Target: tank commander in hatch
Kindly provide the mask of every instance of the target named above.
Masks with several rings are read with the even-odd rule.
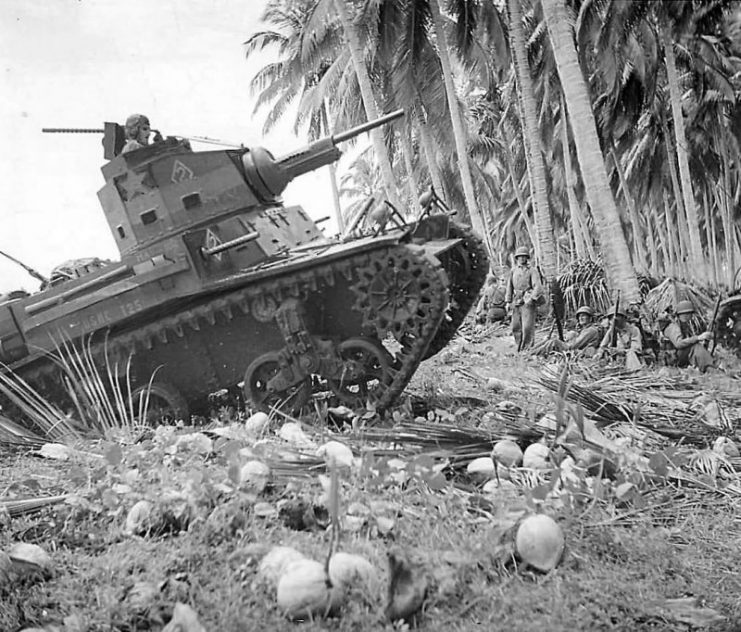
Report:
[[[140,114],[132,114],[126,119],[125,126],[125,134],[126,142],[121,153],[124,154],[143,147],[149,145],[149,137],[153,130],[151,129],[150,122],[147,116]],[[153,141],[158,142],[162,141],[163,139],[159,131],[154,130],[155,134]]]

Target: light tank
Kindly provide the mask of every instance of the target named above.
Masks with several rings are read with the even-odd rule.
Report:
[[[423,196],[424,213],[408,221],[388,203],[385,212],[364,213],[378,222],[358,222],[344,235],[330,240],[300,206],[285,206],[280,197],[290,180],[339,159],[338,144],[401,116],[400,110],[277,158],[263,147],[193,151],[187,139],[171,137],[123,154],[122,126],[105,123],[105,184],[97,195],[120,254],[120,261],[76,260],[60,267],[36,294],[13,293],[0,300],[0,359],[4,371],[13,371],[53,400],[61,397],[59,367],[48,357],[61,339],[80,347],[91,342],[98,363],[110,355],[137,398],[146,388],[161,405],[182,415],[203,411],[208,394],[240,385],[255,409],[282,407],[296,411],[320,391],[350,407],[388,408],[405,388],[421,361],[444,347],[461,324],[485,280],[489,264],[481,241],[465,226],[455,222],[435,194]]]

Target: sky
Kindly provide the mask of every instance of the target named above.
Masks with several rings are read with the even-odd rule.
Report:
[[[103,186],[101,134],[42,134],[42,127],[75,128],[102,128],[104,121],[123,122],[130,113],[143,112],[163,135],[202,136],[250,146],[263,145],[279,156],[307,141],[291,134],[292,120],[286,120],[284,128],[264,137],[261,133],[266,111],[253,114],[254,102],[248,82],[269,57],[246,61],[242,43],[259,28],[264,0],[3,0],[0,18],[0,116],[2,121],[0,171],[3,194],[0,206],[0,249],[47,276],[53,267],[71,258],[96,257],[118,259],[118,252],[98,202],[97,191]],[[285,204],[300,203],[315,219],[333,214],[327,167],[291,182],[284,195]],[[36,292],[39,283],[14,264],[0,256],[0,293],[18,288]],[[217,149],[212,145],[192,143],[195,151]]]

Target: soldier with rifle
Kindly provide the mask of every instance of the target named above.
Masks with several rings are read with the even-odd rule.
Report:
[[[698,327],[692,322],[695,311],[693,304],[687,300],[678,302],[675,312],[675,319],[668,324],[663,332],[664,337],[670,342],[676,352],[676,364],[680,367],[693,366],[703,373],[710,368],[715,368],[715,362],[710,351],[706,348],[705,344],[713,339],[713,333],[709,331],[698,332]]]
[[[619,294],[617,300],[608,315],[610,322],[608,330],[605,334],[594,357],[599,359],[609,354],[614,360],[624,362],[626,369],[630,371],[636,370],[644,366],[641,357],[643,350],[643,343],[640,330],[628,321],[625,311],[620,306]]]
[[[510,274],[507,282],[505,299],[508,309],[511,309],[512,319],[512,330],[519,352],[529,348],[533,345],[537,305],[544,301],[543,289],[538,269],[529,265],[530,254],[527,247],[519,247],[515,253],[515,265]]]
[[[552,352],[561,351],[572,351],[583,352],[589,356],[593,356],[603,337],[603,330],[595,320],[595,312],[589,305],[583,305],[576,311],[577,323],[577,330],[565,336],[566,340],[558,338],[552,338],[539,345],[535,352],[539,355],[546,355]]]

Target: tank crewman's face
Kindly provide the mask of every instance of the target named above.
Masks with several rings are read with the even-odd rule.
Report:
[[[692,312],[685,312],[678,314],[679,321],[683,323],[686,323],[690,321],[692,316]]]
[[[146,146],[149,142],[149,138],[151,131],[150,123],[143,122],[139,124],[136,140],[141,144]]]
[[[585,313],[580,313],[578,316],[578,321],[579,325],[584,326],[591,324],[592,320],[592,318],[589,314]]]

